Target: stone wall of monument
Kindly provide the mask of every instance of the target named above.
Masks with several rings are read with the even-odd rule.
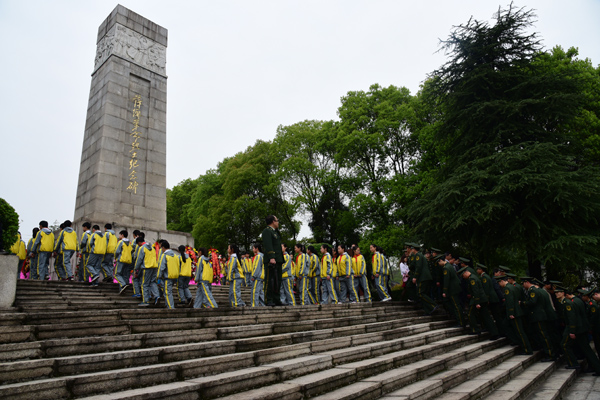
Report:
[[[117,6],[98,30],[97,53],[92,77],[84,137],[74,220],[78,224],[86,220],[97,224],[110,223],[135,229],[161,231],[166,229],[166,114],[167,90],[166,61],[167,30],[121,6]]]

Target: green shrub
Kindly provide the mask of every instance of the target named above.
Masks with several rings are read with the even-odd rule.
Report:
[[[8,250],[12,244],[16,241],[18,228],[19,228],[19,216],[11,205],[7,202],[4,199],[0,198],[0,223],[2,230],[2,235],[0,238],[0,250]]]

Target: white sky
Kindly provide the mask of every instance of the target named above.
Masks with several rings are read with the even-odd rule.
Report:
[[[120,4],[168,29],[167,67],[168,83],[167,138],[167,186],[172,187],[186,178],[194,178],[214,167],[224,158],[243,150],[257,141],[273,139],[278,125],[289,125],[306,119],[335,120],[341,97],[351,90],[367,90],[371,84],[406,86],[414,95],[426,75],[444,62],[443,54],[437,53],[439,40],[447,38],[452,26],[464,23],[472,16],[480,20],[490,20],[499,5],[506,6],[508,2],[481,0],[444,1],[440,0],[402,1],[361,0],[183,1],[121,0]],[[0,64],[0,112],[2,143],[0,196],[15,208],[21,219],[20,229],[26,239],[42,218],[52,222],[73,218],[86,112],[96,47],[97,28],[118,3],[114,1],[52,0],[0,0],[0,35],[3,53]],[[600,0],[523,0],[514,4],[536,9],[538,20],[535,26],[546,48],[578,46],[581,58],[590,58],[596,67],[600,61]]]

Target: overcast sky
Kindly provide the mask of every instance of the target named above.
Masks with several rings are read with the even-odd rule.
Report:
[[[216,166],[218,162],[254,144],[257,139],[272,140],[279,125],[289,125],[306,119],[335,120],[341,97],[351,90],[367,90],[371,84],[406,86],[414,95],[426,75],[444,62],[444,55],[437,52],[440,39],[446,39],[452,26],[464,23],[472,16],[480,20],[490,20],[499,5],[505,6],[509,3],[485,0],[357,1],[287,1],[283,0],[263,1],[179,1],[123,0],[119,3],[168,29],[167,68],[168,84],[167,139],[167,188],[187,178],[195,178]],[[0,0],[0,33],[3,55],[0,64],[0,112],[2,143],[0,196],[15,208],[21,219],[20,229],[26,239],[41,219],[62,221],[73,218],[87,106],[96,49],[97,28],[118,3],[114,1],[64,1]],[[581,58],[589,58],[596,67],[600,61],[600,0],[523,0],[514,4],[535,9],[539,18],[535,26],[546,48],[578,46]]]

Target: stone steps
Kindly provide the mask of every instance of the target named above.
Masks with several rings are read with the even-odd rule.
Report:
[[[249,337],[251,333],[260,334],[265,331],[259,326],[245,326],[243,330],[237,327],[223,334],[219,328],[193,331],[195,343],[173,344],[170,340],[170,336],[181,336],[179,331],[163,336],[161,341],[153,338],[154,347],[141,348],[139,334],[129,340],[129,346],[121,345],[118,351],[83,355],[73,355],[61,357],[5,363],[0,363],[0,383],[24,379],[39,379],[45,377],[84,373],[112,369],[194,358],[227,354],[247,351],[251,349],[267,349],[283,346],[280,351],[297,351],[301,348],[315,350],[307,345],[299,345],[310,339],[312,334],[322,341],[335,338],[347,332],[342,328],[332,329],[328,332],[314,331],[302,331],[294,333],[274,335]],[[433,322],[396,328],[394,323],[389,324],[388,329],[380,329],[380,324],[353,326],[353,330],[362,334],[350,336],[352,344],[356,345],[362,341],[387,338],[395,338],[401,335],[433,329],[437,329],[448,326],[449,322]],[[73,341],[55,341],[58,349],[66,348],[75,353]],[[91,341],[85,340],[81,346],[85,347]],[[369,331],[378,329],[375,334]],[[326,344],[331,347],[337,344]]]
[[[529,400],[558,400],[563,398],[577,377],[577,371],[564,369],[564,365],[559,365],[551,374],[534,392],[529,394],[525,397],[511,397],[513,398],[523,398]],[[510,393],[510,387],[506,387],[504,391]],[[490,398],[494,398],[491,395]]]
[[[23,399],[85,398],[92,399],[204,399],[222,398],[229,400],[256,399],[453,399],[559,399],[576,376],[574,371],[557,368],[556,364],[536,362],[541,355],[519,356],[505,339],[487,341],[488,335],[468,336],[442,313],[427,317],[412,304],[395,302],[285,307],[248,307],[208,309],[150,307],[137,308],[138,299],[126,294],[118,295],[118,284],[102,283],[95,290],[80,282],[19,282],[17,307],[0,313],[0,398]],[[214,286],[213,295],[226,303],[228,286]],[[242,288],[242,296],[250,297],[250,289]]]
[[[0,386],[0,397],[22,398],[36,398],[37,383],[42,382],[57,388],[56,382],[62,382],[72,396],[90,395],[108,388],[112,391],[125,390],[133,387],[193,378],[220,373],[225,373],[242,368],[251,368],[270,362],[283,361],[313,353],[319,353],[326,350],[343,348],[342,354],[329,354],[330,358],[336,360],[342,357],[370,357],[371,347],[380,347],[382,343],[364,344],[354,347],[353,343],[361,343],[366,340],[378,340],[367,333],[342,338],[324,339],[292,345],[278,347],[276,352],[272,349],[259,350],[215,356],[205,356],[174,350],[179,357],[183,355],[192,359],[166,363],[157,363],[153,360],[140,357],[140,351],[132,351],[130,360],[143,360],[138,362],[150,362],[148,366],[131,366],[127,368],[68,376],[63,378],[44,379]],[[53,375],[60,372],[73,373],[78,366],[86,365],[70,359],[44,359],[31,362],[11,363],[0,366],[0,376],[7,376],[11,370],[13,374],[19,371],[23,371],[25,379],[32,379],[31,372],[37,369],[41,374],[35,378]],[[418,325],[404,330],[396,330],[395,335],[399,336],[414,332],[421,332],[414,335],[387,341],[386,348],[390,351],[398,347],[417,345],[421,342],[459,334],[463,329],[448,328],[431,332],[422,332],[431,330],[435,323]],[[88,362],[99,361],[90,368],[105,368],[111,364],[102,364],[105,359],[109,363],[112,355],[108,353],[102,360],[102,355],[88,357]],[[156,357],[166,349],[148,349],[144,355],[150,358]],[[288,364],[288,370],[294,370],[305,361],[301,358]],[[225,353],[233,349],[223,343]],[[122,360],[124,356],[123,352],[117,354],[117,360]],[[204,347],[213,352],[218,346]],[[320,363],[312,363],[313,367],[320,368]],[[279,375],[284,367],[280,366]],[[135,382],[131,381],[135,375]]]
[[[178,395],[184,398],[199,398],[208,399],[230,394],[259,386],[263,387],[250,392],[236,394],[230,398],[278,398],[284,393],[287,398],[299,398],[311,396],[356,381],[357,371],[368,372],[368,367],[362,368],[343,366],[346,361],[368,360],[373,356],[382,357],[386,356],[390,363],[396,362],[401,363],[405,358],[405,352],[396,349],[404,348],[411,349],[415,346],[414,354],[423,356],[423,351],[417,347],[429,342],[441,352],[468,340],[477,340],[466,336],[452,336],[463,329],[449,328],[443,332],[428,332],[384,342],[376,342],[350,348],[344,343],[342,349],[324,351],[291,358],[287,355],[285,359],[274,361],[267,359],[262,363],[244,368],[244,360],[235,362],[239,364],[236,370],[197,378],[185,378],[179,384],[169,383],[141,389],[136,389],[113,393],[109,397],[101,396],[90,396],[89,399],[111,398],[116,399],[161,398],[173,398]],[[449,335],[453,340],[445,340]],[[437,344],[440,339],[446,342]]]

